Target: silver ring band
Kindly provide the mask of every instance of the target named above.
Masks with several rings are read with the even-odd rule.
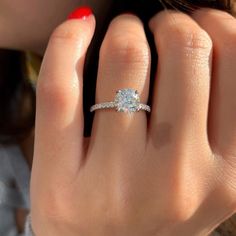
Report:
[[[103,103],[96,104],[92,106],[91,105],[90,112],[96,111],[94,110],[105,109],[117,108],[117,104],[114,102],[105,102]],[[140,102],[139,106],[138,111],[143,110],[149,112],[151,112],[151,110],[150,106],[149,106],[145,104],[141,104]]]
[[[127,113],[136,112],[142,110],[149,112],[151,112],[151,110],[150,106],[146,105],[147,104],[140,103],[140,98],[138,93],[137,90],[132,89],[128,88],[129,89],[121,89],[116,92],[116,95],[114,101],[109,102],[105,102],[93,105],[90,109],[90,112],[101,109],[110,109],[114,108],[119,112],[129,112]]]

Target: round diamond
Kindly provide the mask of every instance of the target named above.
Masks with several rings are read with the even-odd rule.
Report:
[[[129,113],[138,111],[139,109],[140,100],[139,95],[137,91],[133,89],[120,89],[122,90],[118,90],[115,98],[115,102],[117,106],[117,111],[122,112],[129,112]]]

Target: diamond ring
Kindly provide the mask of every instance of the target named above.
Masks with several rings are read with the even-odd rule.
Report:
[[[92,112],[99,109],[106,109],[115,108],[117,112],[124,112],[129,113],[136,112],[142,110],[149,112],[151,112],[151,108],[148,105],[140,103],[140,97],[137,90],[136,90],[128,88],[126,89],[121,89],[117,91],[116,90],[116,95],[114,101],[112,102],[106,102],[93,105],[90,109],[90,112]]]

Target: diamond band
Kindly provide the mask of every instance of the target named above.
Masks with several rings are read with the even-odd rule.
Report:
[[[116,92],[116,96],[115,97],[114,102],[106,102],[93,105],[90,109],[90,112],[92,112],[99,109],[109,109],[114,108],[119,112],[125,112],[129,113],[136,112],[142,110],[149,112],[151,112],[151,108],[148,105],[140,103],[140,97],[137,91],[137,90],[132,89],[128,88],[129,89],[121,89]]]
[[[90,112],[92,112],[99,109],[105,109],[112,108],[116,108],[116,104],[113,102],[107,102],[98,104],[93,105],[90,109]]]

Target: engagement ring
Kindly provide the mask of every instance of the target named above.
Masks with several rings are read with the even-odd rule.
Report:
[[[116,93],[116,95],[114,101],[101,103],[91,106],[90,111],[91,112],[92,112],[99,109],[108,109],[115,108],[117,112],[124,112],[129,113],[136,112],[142,110],[149,112],[151,112],[151,108],[148,105],[140,103],[140,97],[137,90],[136,90],[128,88],[126,89],[119,89]]]

